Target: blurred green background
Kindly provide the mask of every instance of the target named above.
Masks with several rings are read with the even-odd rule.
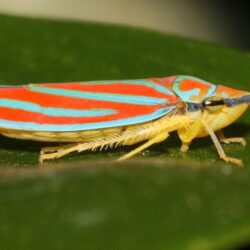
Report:
[[[179,153],[180,142],[174,134],[170,139],[139,154],[137,158],[117,165],[112,160],[134,148],[135,146],[120,148],[103,152],[76,154],[39,166],[37,162],[39,149],[47,143],[22,141],[1,137],[0,148],[0,249],[156,249],[234,249],[249,242],[250,230],[250,201],[249,197],[250,179],[250,165],[249,146],[231,145],[223,146],[228,155],[240,158],[245,162],[245,169],[240,169],[220,161],[216,151],[209,138],[202,139],[195,141],[188,156]],[[51,21],[0,15],[0,46],[1,50],[0,71],[0,81],[1,85],[35,82],[59,82],[108,79],[126,79],[183,74],[193,75],[218,84],[224,84],[241,89],[250,90],[250,58],[249,53],[211,44],[141,29],[110,25],[65,21]],[[249,121],[249,111],[244,117],[225,130],[227,136],[243,136],[250,144]]]

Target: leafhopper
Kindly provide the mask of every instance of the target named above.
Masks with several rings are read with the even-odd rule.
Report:
[[[61,83],[33,84],[18,86],[0,86],[0,133],[5,136],[20,139],[51,142],[68,143],[60,146],[42,148],[40,154],[39,161],[59,158],[72,152],[81,152],[87,150],[110,148],[118,146],[142,143],[136,148],[119,158],[119,161],[127,159],[156,143],[160,143],[168,138],[170,133],[176,131],[182,143],[181,152],[187,152],[192,141],[196,138],[210,136],[222,160],[242,166],[242,160],[226,156],[220,142],[247,144],[243,138],[225,138],[221,130],[237,120],[249,106],[250,100],[250,92],[238,90],[224,86],[213,84],[192,76],[179,75],[170,77],[130,80],[117,80]]]

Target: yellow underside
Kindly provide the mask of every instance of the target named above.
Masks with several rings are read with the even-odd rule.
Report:
[[[214,131],[216,131],[220,130],[236,121],[241,115],[245,112],[249,105],[247,104],[241,104],[236,106],[230,107],[223,107],[223,109],[218,113],[212,113],[204,112],[203,117],[203,118],[210,126]],[[197,137],[203,137],[208,135],[207,131],[206,131],[203,127],[198,134]]]
[[[213,113],[205,110],[202,112],[193,113],[189,113],[189,116],[193,117],[193,121],[190,125],[188,129],[184,128],[179,130],[178,134],[180,138],[183,142],[188,143],[190,142],[195,138],[208,136],[208,132],[203,126],[202,120],[206,122],[214,132],[215,132],[224,128],[236,121],[246,110],[248,108],[248,104],[241,104],[233,107],[224,107],[218,112]]]
[[[189,125],[191,121],[186,115],[175,115],[171,114],[173,115],[163,117],[157,120],[145,123],[135,125],[119,127],[102,129],[82,131],[64,132],[57,132],[35,131],[16,130],[3,128],[0,128],[0,133],[8,137],[19,139],[32,140],[36,141],[57,142],[81,142],[86,143],[98,141],[114,141],[119,139],[119,141],[123,141],[123,146],[124,144],[128,145],[154,137],[157,134],[164,130],[171,132],[179,129]]]

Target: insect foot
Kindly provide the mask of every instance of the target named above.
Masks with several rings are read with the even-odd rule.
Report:
[[[220,139],[220,142],[227,144],[236,143],[240,144],[244,146],[246,146],[246,144],[247,144],[245,139],[240,137],[236,137],[234,138],[226,138]]]
[[[236,143],[238,143],[244,146],[247,144],[245,139],[241,137],[226,138],[222,130],[220,130],[216,132],[217,135],[220,142],[227,144]]]
[[[240,167],[243,167],[244,166],[242,160],[235,158],[225,156],[221,156],[221,160],[222,159],[227,162],[230,163],[237,165]]]

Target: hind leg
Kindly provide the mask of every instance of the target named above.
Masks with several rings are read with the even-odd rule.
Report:
[[[127,159],[133,156],[138,153],[154,144],[159,143],[163,141],[168,138],[169,134],[167,132],[163,132],[150,139],[145,143],[133,150],[121,157],[116,161],[122,161]]]
[[[56,159],[62,157],[62,156],[71,152],[77,151],[79,144],[75,144],[75,143],[73,144],[69,144],[60,146],[50,147],[45,147],[41,149],[39,159],[39,163],[43,163],[45,160]]]
[[[71,143],[69,144],[57,146],[45,147],[44,147],[41,149],[40,154],[51,153],[55,152],[59,152],[71,147],[77,145],[77,143]]]

